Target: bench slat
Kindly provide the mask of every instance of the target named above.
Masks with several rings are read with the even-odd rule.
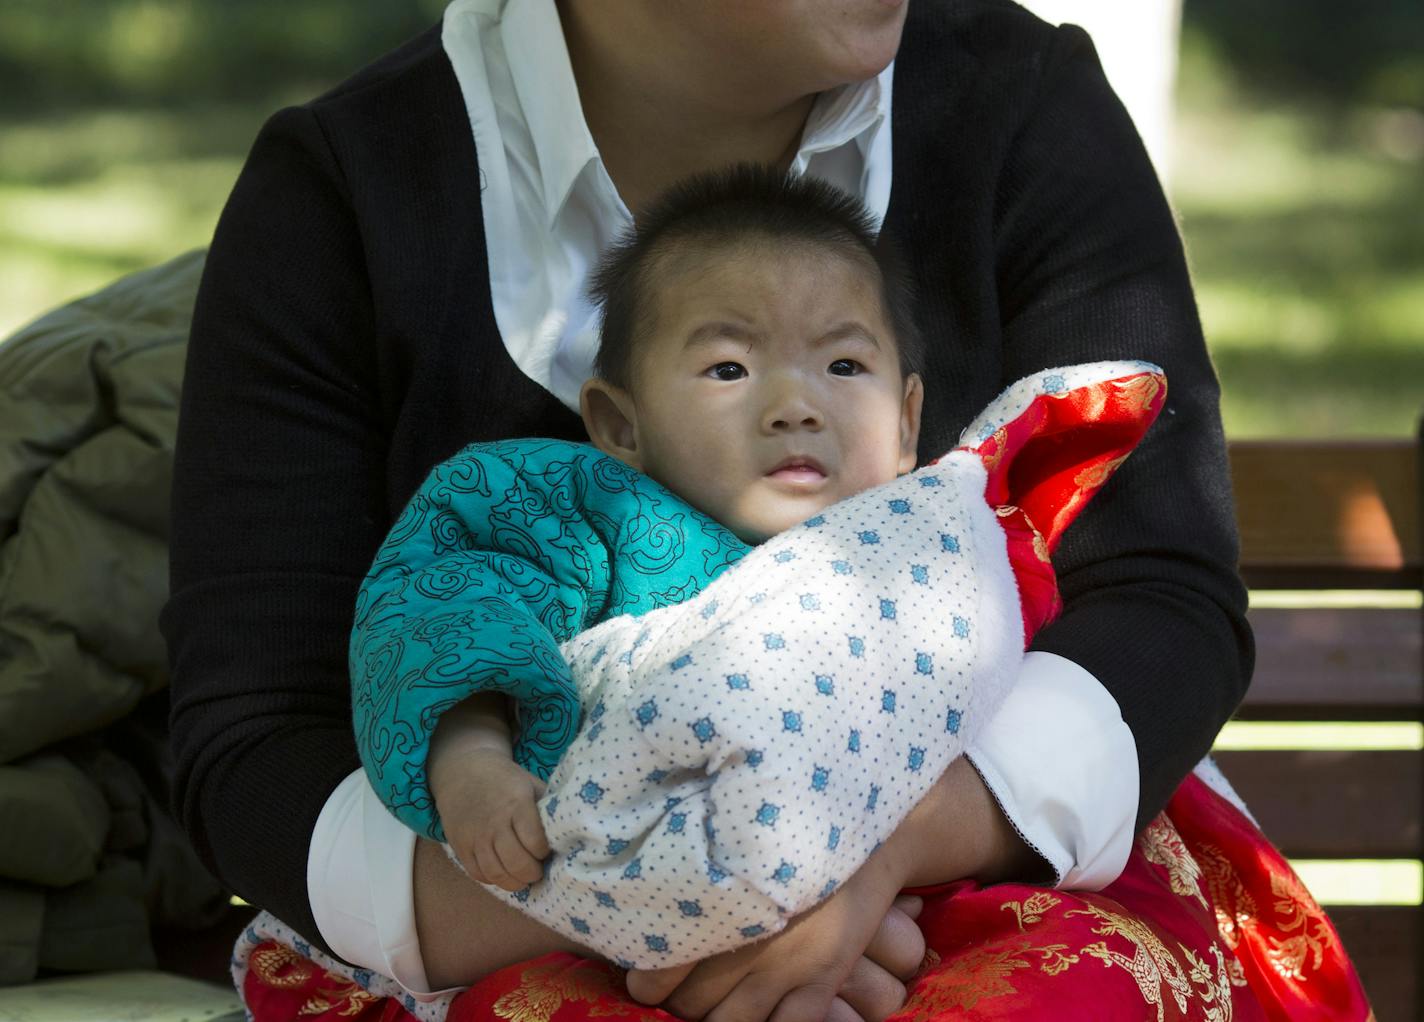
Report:
[[[1263,750],[1216,752],[1214,758],[1258,820],[1265,834],[1289,856],[1300,858],[1424,858],[1424,829],[1421,825],[1424,785],[1421,781],[1421,755],[1415,751],[1381,751]]]
[[[1412,439],[1341,441],[1233,441],[1229,448],[1242,548],[1242,572],[1254,588],[1420,588],[1420,449]]]
[[[1356,907],[1339,906],[1326,909],[1358,970],[1379,1022],[1389,1022],[1419,1019],[1424,1015],[1424,992],[1420,988],[1421,963],[1424,959],[1424,916],[1416,909],[1397,907]]]
[[[1257,641],[1257,667],[1240,716],[1246,719],[1418,719],[1424,704],[1424,651],[1419,610],[1384,608],[1285,609],[1261,608],[1248,613]]]

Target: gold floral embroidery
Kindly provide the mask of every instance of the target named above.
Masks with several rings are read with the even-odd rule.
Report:
[[[1016,505],[999,505],[994,508],[995,515],[1000,518],[1007,518],[1017,513],[1033,535],[1033,548],[1036,555],[1042,562],[1051,563],[1050,554],[1044,537],[1025,512]]]
[[[1333,943],[1319,906],[1308,892],[1293,876],[1271,873],[1271,885],[1278,930],[1287,935],[1282,939],[1270,935],[1267,954],[1275,971],[1283,978],[1301,981],[1306,979],[1306,969],[1320,969],[1325,949]]]
[[[276,943],[253,950],[249,963],[250,970],[263,984],[276,989],[296,989],[306,984],[316,977],[320,967],[290,947]],[[303,1003],[298,1015],[311,1016],[335,1010],[343,1017],[357,1015],[367,1006],[381,999],[361,988],[353,981],[336,976],[325,970],[320,970],[331,985],[321,987]]]
[[[1129,455],[1125,454],[1116,458],[1090,466],[1082,470],[1074,476],[1073,483],[1081,490],[1095,489],[1103,485],[1107,480],[1126,459]]]
[[[1179,1011],[1184,1013],[1193,992],[1180,963],[1151,930],[1139,920],[1089,904],[1085,909],[1068,911],[1067,915],[1093,915],[1101,921],[1092,931],[1100,935],[1115,935],[1127,939],[1135,950],[1131,957],[1108,948],[1105,940],[1083,947],[1083,953],[1103,961],[1106,966],[1120,966],[1133,978],[1146,1002],[1155,1007],[1158,1022],[1164,1019],[1163,987],[1170,994]]]
[[[353,981],[339,981],[336,985],[328,989],[322,989],[315,995],[307,1000],[299,1011],[299,1015],[318,1015],[335,1009],[340,1017],[354,1016],[360,1013],[368,1006],[382,999],[357,986]],[[338,979],[328,972],[328,976],[333,979]]]
[[[256,948],[250,956],[249,967],[262,984],[277,989],[294,989],[310,981],[315,974],[315,964],[291,948],[278,942]]]
[[[1061,903],[1061,899],[1044,891],[1040,891],[1021,901],[1008,901],[1001,904],[999,909],[1013,911],[1017,919],[1020,932],[1025,932],[1025,926],[1040,922],[1044,914]]]
[[[1145,409],[1149,407],[1163,388],[1164,380],[1160,375],[1151,372],[1125,380],[1114,381],[1113,385],[1125,399],[1136,404],[1138,408]]]
[[[905,1011],[914,1013],[902,1016],[901,1022],[925,1022],[929,1019],[940,1017],[955,1009],[972,1009],[980,1000],[1016,993],[1016,989],[1008,979],[1015,971],[1028,968],[1030,963],[1019,957],[1032,946],[1024,941],[1020,946],[999,949],[980,947],[956,954],[943,969],[925,980],[905,1007]]]
[[[982,456],[986,471],[991,473],[998,467],[1004,456],[1007,438],[1007,427],[1001,427],[992,434],[990,440],[994,445],[993,453],[987,456]]]
[[[1229,860],[1219,848],[1210,844],[1203,844],[1197,849],[1196,858],[1202,869],[1206,887],[1216,914],[1219,932],[1228,948],[1234,951],[1241,942],[1245,926],[1255,920],[1257,911],[1254,899],[1246,889]]]
[[[510,1022],[549,1022],[556,1010],[567,1001],[582,1001],[591,1005],[588,1011],[589,1017],[618,1017],[653,1021],[659,1016],[628,1001],[614,983],[612,974],[585,961],[567,968],[562,961],[555,960],[531,966],[522,973],[519,987],[499,997],[493,1006],[495,1015]]]
[[[1040,967],[1041,971],[1048,975],[1058,975],[1080,960],[1080,956],[1067,953],[1068,944],[1064,943],[1046,945],[1033,949],[1043,961]]]
[[[1205,909],[1209,906],[1198,882],[1202,876],[1202,870],[1171,821],[1163,814],[1159,814],[1149,825],[1139,838],[1139,846],[1148,861],[1166,869],[1171,890],[1178,895],[1194,897]]]
[[[1203,958],[1198,958],[1186,945],[1179,945],[1188,963],[1188,979],[1206,1007],[1204,1022],[1232,1022],[1232,989],[1234,983],[1229,974],[1226,958],[1218,945],[1213,944],[1211,950],[1215,960],[1215,968]]]
[[[925,954],[915,975],[916,979],[922,977],[940,965],[942,959],[939,953],[932,948],[926,947]]]
[[[1070,910],[1064,916],[1087,915],[1097,920],[1091,931],[1101,936],[1121,936],[1133,946],[1131,956],[1109,948],[1107,941],[1099,941],[1071,952],[1067,943],[1036,945],[1028,935],[1005,947],[978,947],[958,951],[938,968],[921,975],[899,1022],[923,1022],[962,1010],[973,1010],[979,1001],[1019,993],[1012,980],[1015,973],[1037,966],[1041,973],[1056,977],[1088,957],[1098,959],[1108,968],[1121,967],[1132,978],[1145,1002],[1155,1008],[1158,1022],[1164,1022],[1167,995],[1172,999],[1180,1013],[1186,1014],[1190,1003],[1200,1004],[1205,1022],[1233,1022],[1232,988],[1246,985],[1239,977],[1241,963],[1213,942],[1209,955],[1197,955],[1183,944],[1178,945],[1188,965],[1187,970],[1150,927],[1136,918],[1090,904],[1085,908]],[[1005,901],[1000,910],[1013,911],[1021,931],[1042,922],[1044,917],[1062,904],[1062,899],[1047,892],[1039,892],[1021,901]]]

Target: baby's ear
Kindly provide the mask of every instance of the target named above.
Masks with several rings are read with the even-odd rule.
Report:
[[[585,382],[580,392],[580,411],[586,429],[593,444],[601,451],[641,471],[641,460],[637,445],[636,408],[628,392],[605,379],[595,377]]]
[[[924,393],[921,379],[917,373],[908,373],[905,379],[900,434],[900,456],[898,466],[899,474],[903,475],[913,470],[917,462],[917,451]]]

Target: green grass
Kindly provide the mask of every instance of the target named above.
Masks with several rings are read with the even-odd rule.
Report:
[[[182,251],[207,244],[224,201],[265,113],[258,109],[226,108],[195,111],[84,111],[37,119],[0,121],[0,337],[67,299],[102,286],[123,273],[157,263]]]
[[[1223,412],[1232,435],[1397,435],[1411,433],[1424,401],[1424,233],[1419,230],[1418,210],[1424,209],[1424,156],[1377,128],[1393,124],[1382,112],[1340,112],[1241,107],[1186,108],[1178,124],[1178,166],[1172,192],[1181,221],[1209,345],[1223,383]],[[1407,132],[1417,128],[1407,119],[1393,130]]]
[[[1228,75],[1188,51],[1184,57],[1184,82],[1170,194],[1182,225],[1210,350],[1223,382],[1223,411],[1229,435],[1406,435],[1412,431],[1424,400],[1424,241],[1417,212],[1424,206],[1424,124],[1398,112],[1332,110],[1254,103],[1230,88]],[[0,114],[0,337],[56,305],[129,272],[206,243],[251,140],[274,102],[180,109],[52,111],[41,117]]]

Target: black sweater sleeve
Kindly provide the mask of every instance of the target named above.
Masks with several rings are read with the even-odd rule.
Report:
[[[275,115],[261,132],[220,221],[207,261],[191,332],[176,453],[171,544],[171,597],[160,622],[170,648],[176,809],[204,860],[238,895],[275,913],[309,938],[319,939],[306,894],[306,856],[315,822],[332,789],[358,765],[351,725],[346,650],[357,587],[383,534],[387,518],[383,488],[386,435],[376,421],[372,305],[359,235],[341,177],[313,111],[293,108]]]
[[[1179,234],[1147,155],[1125,111],[1105,80],[1088,36],[1074,26],[1058,28],[1046,59],[1037,99],[1009,149],[996,199],[996,269],[1003,323],[1006,381],[1048,366],[1106,359],[1146,359],[1164,367],[1169,387],[1165,409],[1143,443],[1068,533],[1055,560],[1066,605],[1062,617],[1036,637],[1034,648],[1062,655],[1095,675],[1116,699],[1138,746],[1141,784],[1138,829],[1158,812],[1239,703],[1250,676],[1255,649],[1245,618],[1245,592],[1236,570],[1238,549],[1216,379],[1204,345]]]

